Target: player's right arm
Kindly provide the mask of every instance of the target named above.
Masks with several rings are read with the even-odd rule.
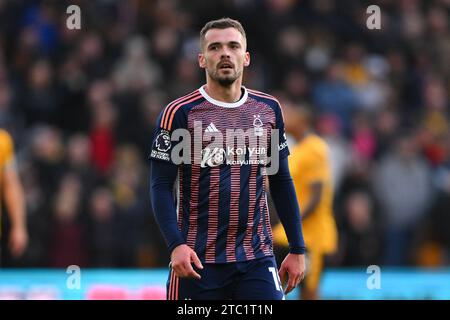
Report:
[[[161,113],[157,121],[157,126],[154,135],[151,151],[149,157],[151,159],[150,172],[150,195],[154,216],[168,247],[171,257],[171,265],[177,277],[191,277],[200,278],[200,276],[193,268],[191,262],[201,269],[202,266],[194,250],[186,245],[185,241],[178,227],[177,214],[174,200],[173,189],[178,172],[178,167],[173,161],[171,152],[175,144],[170,138],[174,130],[186,127],[186,120],[181,110],[171,113],[169,108],[165,108]]]
[[[200,276],[192,267],[191,263],[194,263],[198,268],[203,269],[201,263],[194,250],[185,244],[185,241],[178,227],[177,217],[173,193],[173,186],[177,176],[178,168],[174,164],[152,161],[150,173],[151,177],[151,183],[150,181],[152,203],[155,219],[162,233],[171,254],[171,266],[175,273],[179,277],[191,277],[200,278]]]

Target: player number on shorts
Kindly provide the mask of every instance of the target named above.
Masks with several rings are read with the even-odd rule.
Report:
[[[279,278],[278,274],[276,270],[277,269],[273,267],[269,267],[268,269],[272,274],[273,278],[276,288],[277,291],[281,291],[281,282]]]

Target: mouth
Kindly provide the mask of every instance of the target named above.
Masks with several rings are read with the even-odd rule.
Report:
[[[220,63],[218,67],[220,68],[218,69],[231,69],[229,70],[233,69],[234,66],[233,65],[231,62],[223,62],[221,63]]]

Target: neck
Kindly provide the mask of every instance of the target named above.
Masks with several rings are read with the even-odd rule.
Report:
[[[211,97],[216,100],[221,101],[228,103],[232,103],[236,102],[240,99],[241,95],[241,91],[242,81],[241,79],[236,80],[234,83],[229,86],[223,86],[216,82],[211,80],[208,77],[207,82],[204,88],[207,93]]]

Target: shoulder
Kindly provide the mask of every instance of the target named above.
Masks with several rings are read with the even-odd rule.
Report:
[[[247,88],[248,96],[256,100],[263,103],[270,107],[274,112],[277,117],[281,117],[278,119],[284,119],[283,112],[281,105],[281,104],[277,98],[269,94],[259,91]]]
[[[280,103],[277,98],[269,94],[259,91],[252,89],[246,88],[249,96],[250,97],[258,101],[264,102],[269,105],[272,106],[280,107]]]
[[[174,100],[169,103],[165,106],[161,112],[159,120],[161,127],[165,129],[170,130],[173,122],[175,118],[183,117],[190,109],[204,100],[203,96],[201,94],[198,89],[190,93]]]

